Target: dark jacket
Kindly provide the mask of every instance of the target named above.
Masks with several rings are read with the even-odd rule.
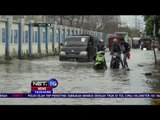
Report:
[[[104,44],[102,43],[97,46],[97,50],[98,52],[101,51],[105,51],[106,48]]]
[[[116,52],[120,54],[122,52],[122,48],[120,44],[118,43],[113,43],[111,49],[111,53],[112,55],[115,51]]]
[[[122,45],[123,53],[125,53],[129,52],[131,47],[129,43],[125,42],[122,42],[121,45]]]

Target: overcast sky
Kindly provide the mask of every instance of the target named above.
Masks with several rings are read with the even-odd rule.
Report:
[[[122,22],[126,22],[129,27],[133,27],[134,29],[136,21],[136,16],[134,15],[121,15],[121,20]],[[144,27],[144,23],[143,16],[141,15],[137,15],[137,23],[138,23],[143,27]]]

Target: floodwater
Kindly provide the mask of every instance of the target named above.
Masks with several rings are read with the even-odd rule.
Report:
[[[139,49],[131,49],[131,59],[127,60],[130,68],[130,72],[121,68],[116,70],[113,70],[109,68],[110,61],[111,57],[107,51],[106,56],[106,60],[108,68],[107,70],[93,70],[93,62],[87,62],[65,61],[59,61],[59,56],[51,56],[36,60],[13,60],[11,64],[0,64],[0,93],[29,93],[31,89],[31,80],[48,80],[52,78],[57,79],[59,83],[58,87],[54,89],[54,93],[151,93],[155,89],[160,89],[160,83],[159,76],[160,72],[159,68],[153,65],[154,61],[154,55],[152,50],[148,51],[144,51]],[[149,105],[153,104],[153,99],[149,98],[0,98],[0,104],[3,105],[64,105]],[[149,72],[153,73],[154,77],[152,76],[147,76],[144,74]],[[160,56],[160,55],[157,51],[157,56]]]

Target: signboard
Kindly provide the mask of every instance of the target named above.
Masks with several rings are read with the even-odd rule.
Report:
[[[33,23],[33,26],[38,27],[47,27],[45,26],[51,27],[53,25],[50,23]]]

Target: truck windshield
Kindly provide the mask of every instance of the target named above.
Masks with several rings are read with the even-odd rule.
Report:
[[[87,46],[89,38],[88,40],[88,37],[68,37],[70,38],[66,38],[64,42],[64,46]]]

